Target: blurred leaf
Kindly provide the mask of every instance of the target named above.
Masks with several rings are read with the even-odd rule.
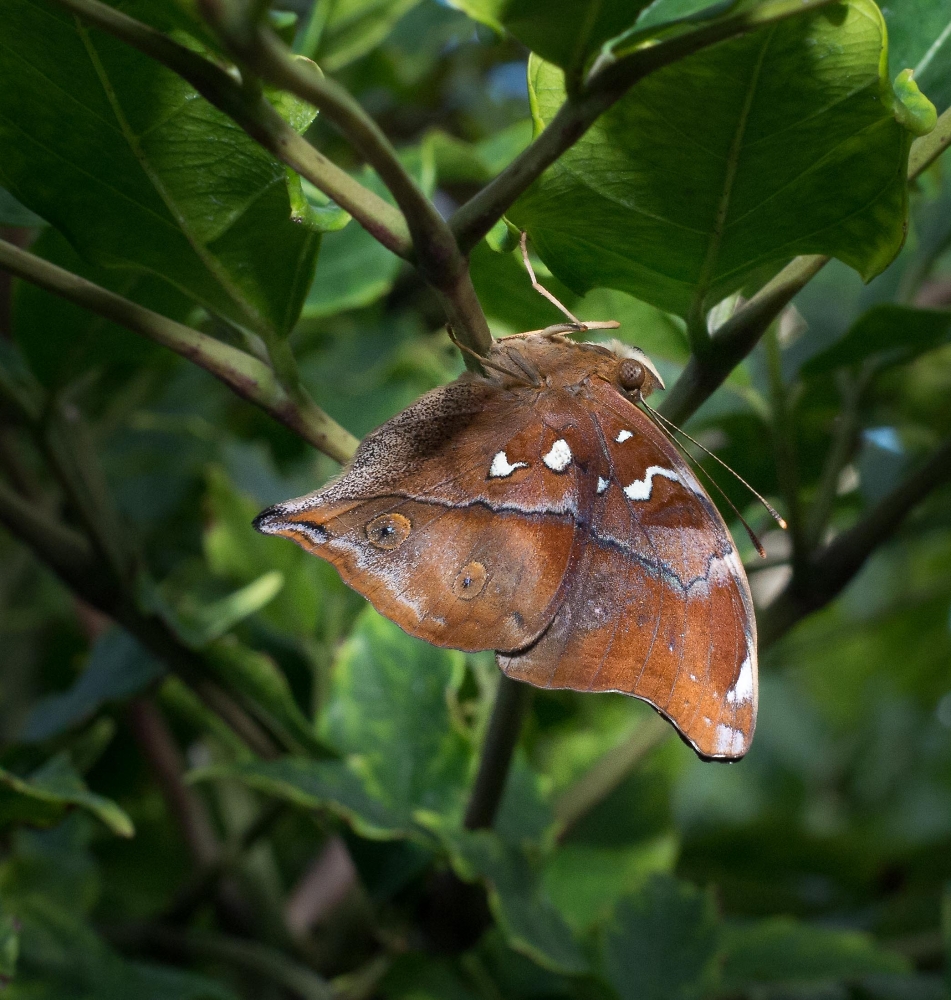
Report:
[[[18,227],[46,226],[44,220],[19,203],[6,189],[0,187],[0,225]]]
[[[493,831],[471,831],[450,827],[441,816],[433,814],[422,819],[443,841],[450,854],[453,866],[459,876],[469,881],[483,880],[489,891],[490,906],[502,932],[510,946],[547,969],[568,974],[587,972],[588,964],[570,929],[546,894],[538,874],[522,849],[504,843]]]
[[[404,262],[379,242],[357,223],[351,223],[336,232],[329,232],[324,238],[324,251],[321,255],[303,306],[302,318],[312,319],[366,306],[379,299],[391,289]],[[435,172],[432,146],[424,143],[421,147],[402,152],[401,158],[425,193],[431,195],[435,185]],[[393,197],[374,171],[366,167],[355,176],[363,185],[394,205]]]
[[[14,977],[19,951],[19,932],[17,923],[13,917],[0,911],[0,987],[4,980]]]
[[[165,666],[145,649],[126,630],[115,628],[103,634],[94,645],[82,674],[67,691],[42,698],[31,711],[21,738],[29,742],[40,742],[60,734],[89,719],[105,704],[126,699],[141,691],[165,673]]]
[[[880,7],[888,27],[889,39],[889,71],[894,78],[904,69],[913,69],[918,85],[937,107],[939,113],[951,105],[951,13],[945,4],[922,0],[886,0]]]
[[[124,811],[113,802],[90,791],[74,769],[67,754],[61,752],[24,779],[0,768],[0,825],[15,821],[46,825],[60,818],[68,806],[77,806],[93,814],[116,834],[125,837],[131,837],[134,831],[131,821]]]
[[[650,0],[550,0],[546,3],[542,0],[448,0],[476,20],[499,30],[503,27],[543,58],[569,71],[580,72],[588,58],[599,49],[604,42],[630,27]]]
[[[433,130],[424,137],[423,145],[431,150],[436,176],[440,184],[485,184],[503,169],[528,146],[532,138],[532,124],[528,118],[510,126],[477,143],[469,143],[441,130]]]
[[[685,1000],[707,996],[716,980],[716,954],[719,941],[718,925],[711,897],[688,884],[676,881],[671,877],[658,875],[649,880],[640,892],[621,901],[604,936],[604,972],[622,1000]]]
[[[270,571],[238,590],[216,601],[203,602],[186,592],[178,596],[178,600],[163,600],[162,609],[178,635],[194,648],[201,648],[225,635],[243,620],[267,606],[281,590],[284,585],[284,577],[279,571]]]
[[[544,865],[543,882],[546,891],[563,917],[576,933],[582,933],[606,921],[620,899],[639,890],[650,875],[660,872],[671,873],[676,862],[678,845],[675,837],[668,835],[649,842],[617,847],[599,847],[569,843],[560,845]]]
[[[877,368],[904,364],[916,357],[949,342],[951,338],[951,311],[928,310],[893,304],[884,304],[872,307],[856,321],[841,340],[812,358],[802,366],[802,374],[810,378],[839,368],[856,366],[867,360],[874,360]]]
[[[912,135],[896,121],[889,82],[880,72],[885,41],[884,23],[871,0],[849,2],[781,23],[699,53],[649,76],[620,101],[526,193],[509,214],[515,223],[528,229],[538,252],[558,277],[577,292],[598,286],[621,288],[659,307],[683,315],[707,309],[769,265],[776,266],[798,253],[827,253],[841,258],[869,279],[887,266],[902,245],[907,204],[905,169]],[[560,72],[537,58],[529,66],[536,130],[542,130],[565,98]]]
[[[37,0],[10,0],[4,16],[4,44],[0,54],[0,137],[8,151],[0,168],[0,177],[16,198],[51,221],[82,255],[103,266],[156,274],[212,310],[262,334],[286,332],[294,324],[309,282],[319,245],[318,235],[292,223],[284,169],[227,117],[199,97],[181,78],[116,40],[82,25],[71,14]],[[147,0],[137,0],[126,8],[134,16]]]
[[[256,713],[267,719],[269,726],[317,756],[326,755],[327,749],[318,738],[312,725],[299,708],[284,674],[268,655],[252,650],[233,639],[221,639],[207,647],[204,653],[207,662],[218,674],[225,685],[241,694],[253,706]]]
[[[318,3],[315,16],[322,16],[321,7],[329,6],[329,14],[323,22],[316,57],[317,61],[328,71],[333,72],[371,51],[386,37],[399,19],[417,4],[420,0],[336,0],[330,5]]]
[[[414,836],[420,838],[421,831],[410,826],[405,814],[399,814],[366,790],[362,776],[344,762],[329,760],[317,761],[305,758],[286,757],[273,761],[251,761],[199,769],[188,776],[194,782],[222,779],[238,780],[261,792],[308,810],[326,808],[345,819],[355,831],[368,838],[383,839]]]
[[[723,991],[743,993],[761,984],[835,982],[875,974],[892,974],[910,971],[909,963],[899,955],[882,950],[869,936],[855,932],[811,927],[783,916],[742,927],[727,926],[724,931]]]

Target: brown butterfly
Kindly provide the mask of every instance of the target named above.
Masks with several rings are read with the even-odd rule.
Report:
[[[365,438],[352,462],[330,484],[307,496],[266,509],[254,522],[260,532],[283,535],[335,565],[345,581],[406,632],[438,645],[471,651],[493,649],[505,674],[540,687],[620,692],[642,699],[668,718],[700,757],[733,761],[748,752],[757,712],[756,626],[747,578],[724,521],[671,440],[638,404],[663,381],[640,350],[568,341],[561,333],[586,326],[567,325],[496,341],[480,375],[469,373],[423,397]]]

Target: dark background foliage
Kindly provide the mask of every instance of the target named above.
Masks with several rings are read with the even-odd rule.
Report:
[[[492,657],[428,648],[376,615],[323,563],[249,526],[261,507],[320,486],[359,437],[464,367],[444,332],[447,309],[466,343],[479,347],[479,313],[408,260],[398,221],[300,154],[302,182],[271,155],[273,135],[298,132],[367,190],[394,204],[348,118],[290,96],[234,30],[241,6],[150,0],[113,4],[220,66],[235,58],[246,87],[222,72],[202,94],[230,95],[222,112],[166,67],[89,21],[89,1],[0,0],[0,207],[5,267],[26,278],[0,286],[0,540],[0,994],[15,1000],[314,998],[409,1000],[758,998],[933,1000],[951,995],[951,166],[940,155],[951,128],[898,73],[907,67],[941,116],[951,102],[951,10],[944,0],[849,3],[776,23],[664,65],[620,98],[528,191],[477,215],[470,201],[565,107],[584,108],[598,69],[619,73],[645,36],[670,45],[779,2],[718,4],[709,21],[675,21],[710,5],[690,0],[643,3],[510,0],[300,0],[268,13],[274,29],[349,91],[399,151],[399,162],[459,236],[479,300],[495,336],[543,326],[559,314],[531,289],[501,214],[531,234],[541,278],[584,320],[620,319],[619,337],[648,351],[668,381],[667,411],[782,508],[794,530],[783,536],[728,475],[712,474],[765,538],[763,563],[738,531],[761,618],[761,710],[752,752],[738,765],[702,764],[645,705],[618,696],[535,693],[493,828],[463,823],[499,681]],[[41,276],[41,258],[159,314],[152,326],[107,300],[66,301],[62,278]],[[259,73],[285,122],[258,117]],[[318,180],[360,221],[380,219],[385,247],[332,202]],[[772,301],[760,322],[743,302]]]

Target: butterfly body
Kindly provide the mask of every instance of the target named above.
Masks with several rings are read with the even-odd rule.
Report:
[[[432,391],[368,436],[342,475],[311,495],[270,508],[255,521],[259,530],[284,535],[335,565],[345,581],[406,631],[438,645],[468,650],[495,649],[500,667],[510,676],[542,687],[621,692],[643,699],[664,714],[702,757],[733,760],[745,754],[753,734],[757,699],[755,622],[746,577],[722,518],[674,446],[636,403],[661,381],[645,356],[625,357],[608,348],[539,334],[496,341],[484,376],[467,373],[449,385]]]

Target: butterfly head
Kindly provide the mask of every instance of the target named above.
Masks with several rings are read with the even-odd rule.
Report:
[[[616,382],[623,392],[633,397],[635,402],[642,400],[658,389],[665,390],[665,385],[658,371],[646,354],[639,349],[615,341],[609,346],[621,359],[616,372]]]

